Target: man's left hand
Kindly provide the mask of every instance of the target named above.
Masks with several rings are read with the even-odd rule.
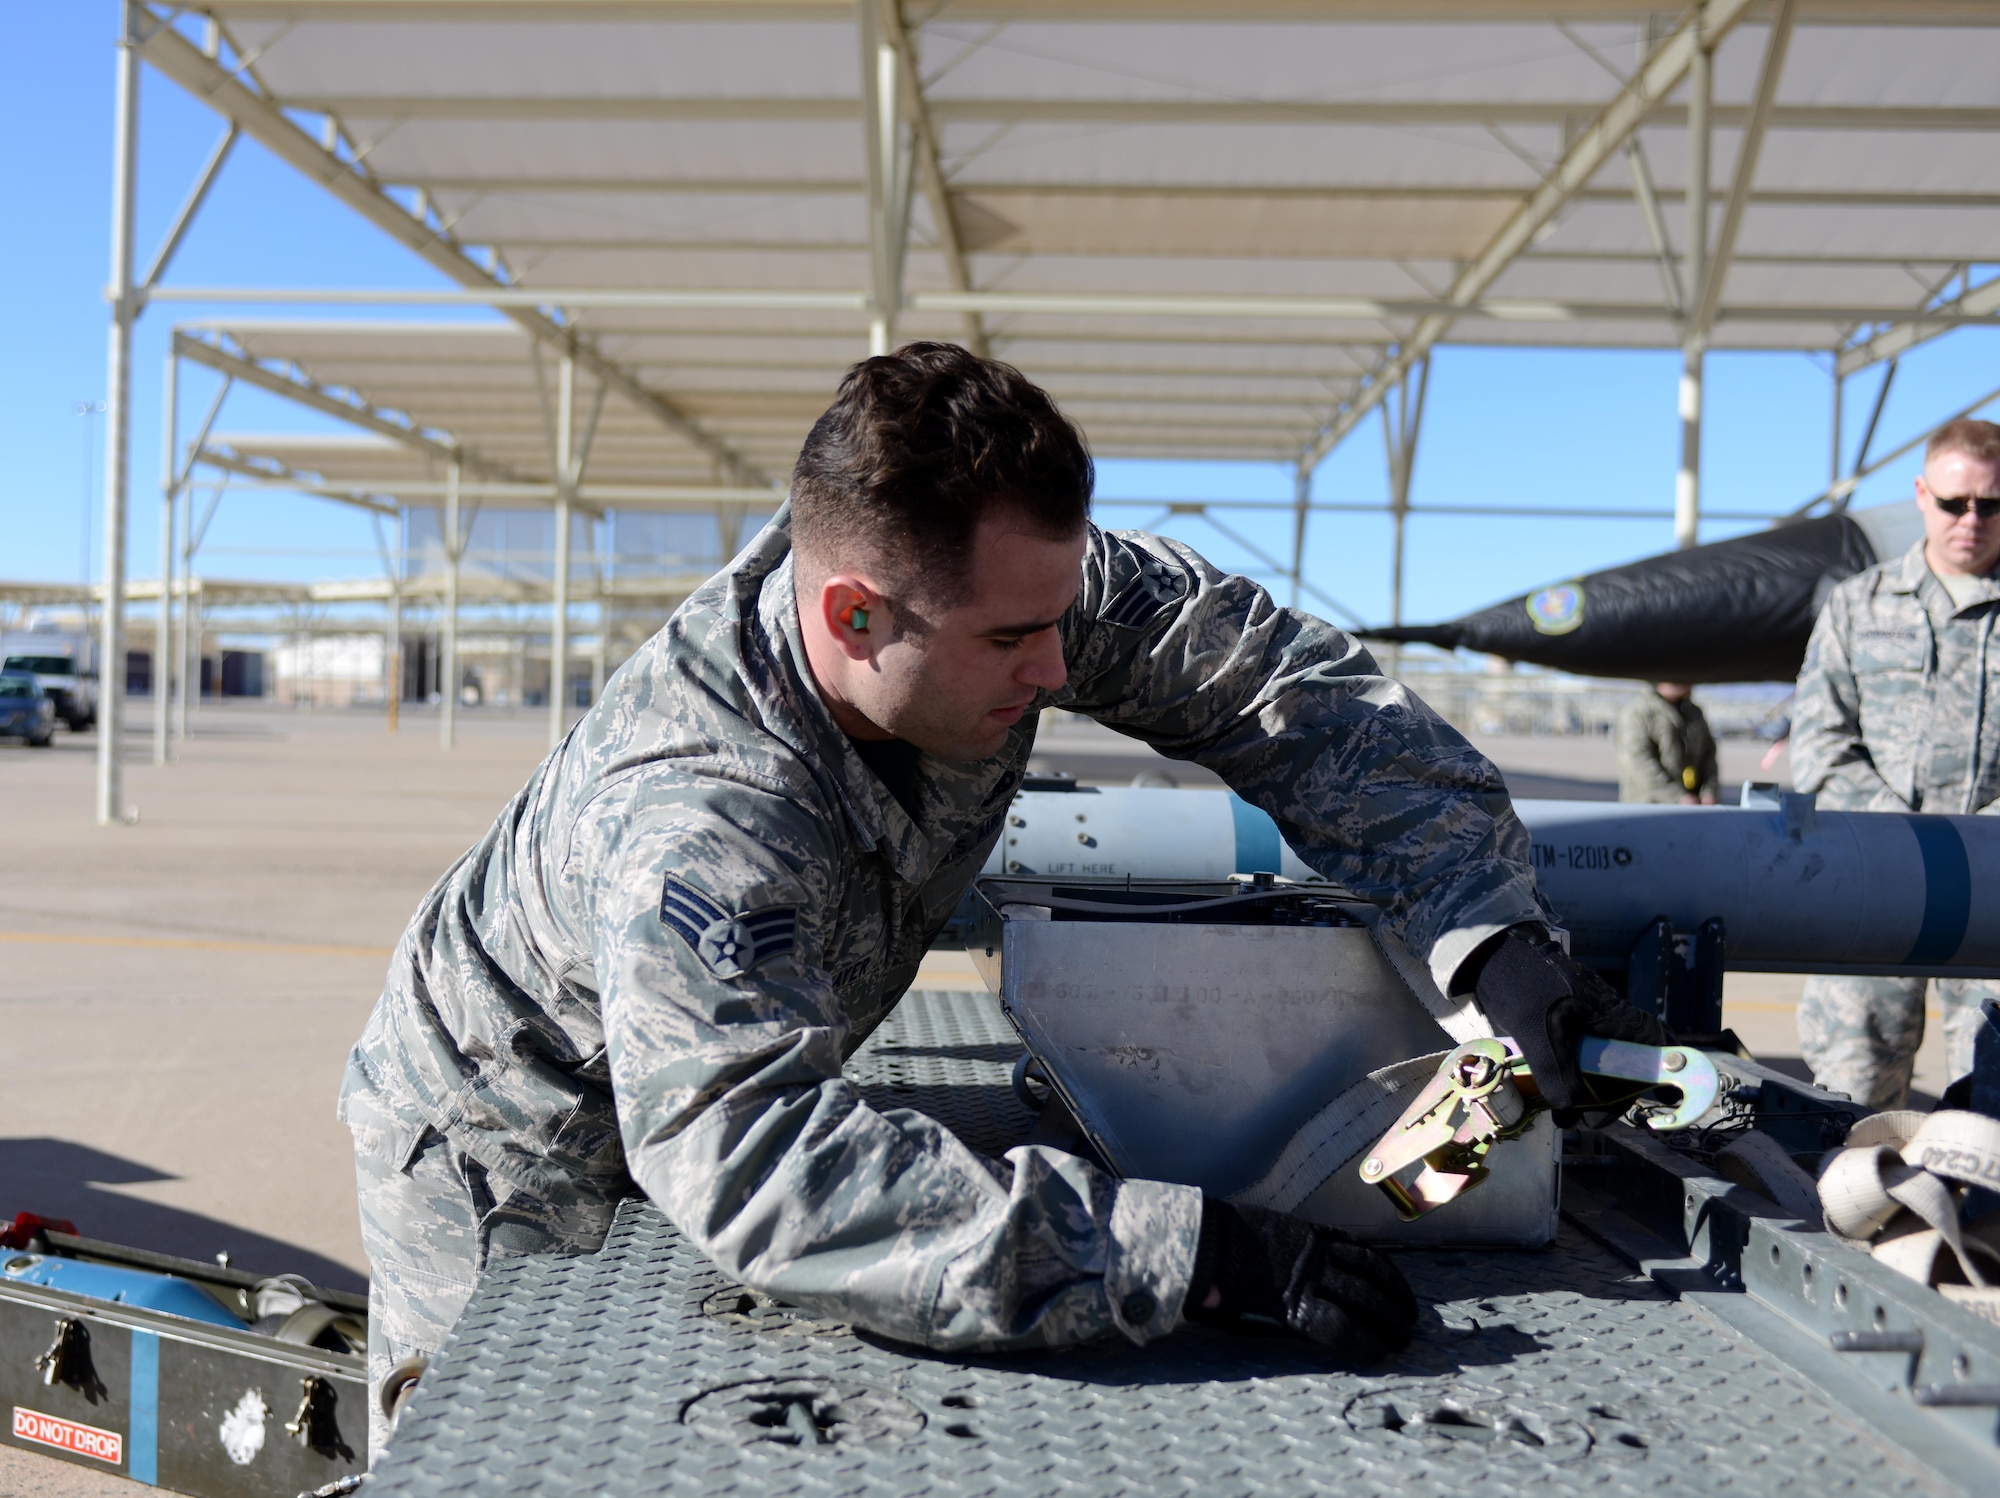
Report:
[[[1408,1345],[1419,1307],[1399,1269],[1387,1255],[1356,1242],[1337,1229],[1271,1211],[1205,1197],[1195,1264],[1184,1309],[1186,1319],[1240,1335],[1286,1333],[1311,1341],[1352,1362],[1370,1364]]]
[[[1556,1110],[1572,1110],[1601,1101],[1580,1072],[1577,1052],[1583,1039],[1596,1037],[1657,1046],[1671,1044],[1673,1037],[1660,1020],[1626,1003],[1596,974],[1576,963],[1538,922],[1510,927],[1488,952],[1475,980],[1476,1000],[1499,1034],[1511,1036],[1518,1044],[1543,1098]]]

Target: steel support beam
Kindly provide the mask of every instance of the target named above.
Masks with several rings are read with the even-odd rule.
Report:
[[[1427,356],[1413,370],[1416,386],[1413,396],[1408,375],[1394,398],[1382,403],[1381,414],[1390,489],[1390,510],[1392,525],[1390,620],[1392,627],[1402,623],[1406,552],[1406,524],[1410,508],[1409,495],[1426,402],[1431,361]],[[1390,646],[1387,674],[1398,675],[1400,670],[1400,646]]]
[[[1305,465],[1297,465],[1294,470],[1294,491],[1292,505],[1292,544],[1293,562],[1290,574],[1290,590],[1289,605],[1295,609],[1301,605],[1301,592],[1304,585],[1304,564],[1308,519],[1312,509],[1311,494],[1313,470]]]
[[[174,692],[174,737],[183,743],[189,738],[190,680],[194,658],[199,650],[199,634],[197,592],[192,572],[192,560],[196,544],[193,504],[194,497],[191,490],[187,496],[181,539],[181,595],[175,651],[176,669]]]
[[[1961,322],[1990,319],[2000,312],[2000,276],[1996,276],[1965,292],[1956,300],[1939,307],[1918,310],[1859,343],[1836,353],[1836,377],[1845,377],[1884,360],[1892,359],[1950,330]]]
[[[1692,301],[1683,334],[1683,371],[1680,398],[1682,453],[1676,484],[1676,545],[1685,550],[1699,543],[1700,501],[1700,461],[1706,352],[1755,178],[1796,16],[1797,0],[1782,0],[1770,25],[1749,120],[1741,140],[1722,223],[1712,250],[1708,243],[1707,228],[1713,105],[1712,92],[1713,44],[1704,47],[1690,78],[1689,126],[1690,170],[1686,202],[1689,214],[1689,283]]]
[[[602,536],[597,545],[599,560],[597,567],[597,634],[592,657],[592,702],[602,697],[608,675],[610,636],[613,624],[611,593],[614,580],[616,559],[616,512],[608,512],[601,519]]]
[[[1687,74],[1698,54],[1718,43],[1751,9],[1752,0],[1706,0],[1671,34],[1652,50],[1626,87],[1573,142],[1557,166],[1457,277],[1446,299],[1447,310],[1426,317],[1376,373],[1366,389],[1344,407],[1307,448],[1303,459],[1313,465],[1330,452],[1484,294],[1497,278],[1625,142]]]
[[[1633,190],[1659,263],[1664,303],[1670,314],[1678,320],[1685,315],[1685,297],[1648,163],[1637,135],[1626,142],[1626,153],[1633,180]]]
[[[912,133],[917,175],[931,213],[937,245],[952,290],[963,293],[973,289],[953,209],[940,164],[937,137],[918,69],[916,51],[901,14],[900,0],[882,0],[881,21],[884,37],[896,56],[900,73],[903,108]],[[983,320],[977,311],[962,313],[966,344],[973,352],[985,358],[990,351]]]
[[[155,19],[157,27],[139,43],[147,61],[290,165],[461,286],[474,291],[496,291],[503,284],[445,231],[407,211],[360,162],[343,160],[292,122],[284,110],[305,107],[290,99],[282,104],[247,85],[241,75],[188,41],[171,26]],[[536,307],[493,303],[531,335],[554,348],[574,347],[575,356],[596,377],[716,461],[739,484],[770,484],[769,477],[674,404]]]
[[[100,826],[126,822],[120,742],[125,708],[125,551],[128,499],[132,337],[140,305],[134,278],[134,227],[136,199],[141,24],[150,19],[135,0],[126,0],[117,50],[111,222],[110,286],[111,318],[107,364],[107,402],[105,470],[103,500],[103,609],[100,623],[96,819]]]
[[[1770,25],[1749,120],[1740,140],[1731,186],[1714,246],[1708,257],[1706,276],[1699,288],[1692,319],[1694,330],[1705,338],[1720,305],[1747,206],[1751,198],[1762,148],[1775,106],[1775,98],[1782,76],[1796,17],[1798,0],[1781,0]],[[1712,97],[1703,110],[1712,117]]]
[[[1830,503],[1835,510],[1845,508],[1848,499],[1862,481],[1926,443],[1937,428],[1951,421],[1966,417],[2000,400],[2000,387],[1996,387],[1975,400],[1927,426],[1886,454],[1865,464],[1858,459],[1851,473],[1789,512],[1776,518],[1776,523],[1782,524],[1804,518],[1820,505]],[[1878,392],[1878,405],[1887,391]]]
[[[397,543],[393,554],[383,534],[381,516],[377,514],[370,517],[389,587],[388,625],[384,648],[384,683],[387,733],[394,735],[399,732],[399,714],[402,691],[402,657],[401,640],[404,537],[403,517],[398,514]]]
[[[982,179],[959,190],[987,202],[1017,197],[1183,201],[1200,205],[1269,201],[1328,203],[1467,203],[1519,200],[1520,188],[1489,183],[1424,184],[1392,183],[1308,185],[1214,180],[1161,183],[1134,181],[1032,182]],[[452,178],[426,175],[421,186],[435,193],[625,196],[730,196],[855,198],[867,190],[863,179],[702,178],[617,176]],[[1793,206],[1914,206],[1986,209],[1997,205],[1993,191],[1932,186],[1850,188],[1828,185],[1764,190],[1754,200]],[[1613,187],[1588,187],[1575,194],[1573,202],[1619,204],[1629,200],[1628,191]],[[1661,202],[1680,202],[1682,190],[1654,188]],[[1672,111],[1662,109],[1648,123],[1665,126]],[[914,109],[905,77],[905,113]]]
[[[1712,137],[1710,110],[1712,98],[1713,53],[1706,45],[1698,48],[1690,66],[1687,140],[1688,162],[1686,281],[1698,303],[1705,298],[1708,285],[1708,219]],[[1699,525],[1699,486],[1703,389],[1705,370],[1706,331],[1697,332],[1691,316],[1682,328],[1683,368],[1679,384],[1680,459],[1675,486],[1675,535],[1677,547],[1690,548],[1697,544]]]
[[[575,421],[575,360],[566,352],[559,364],[554,437],[553,464],[557,479],[557,496],[553,517],[551,671],[548,728],[550,749],[560,744],[566,727],[569,632],[572,501],[576,474],[571,452]]]
[[[1560,130],[1605,109],[1602,98],[1527,100],[1437,100],[1289,99],[1248,100],[979,97],[972,95],[931,101],[930,112],[939,124],[1144,126],[1193,125],[1373,126],[1390,128],[1527,126]],[[411,120],[846,123],[854,119],[852,96],[630,95],[624,97],[493,92],[465,95],[407,94],[289,94],[281,101],[284,109],[326,114],[360,113],[375,117]],[[1783,130],[1989,132],[2000,127],[2000,108],[1991,105],[1869,104],[1786,104],[1773,119]],[[1739,105],[1719,108],[1714,123],[1724,128],[1743,128],[1750,110]],[[1684,123],[1682,108],[1662,103],[1657,120],[1668,127]],[[1710,15],[1721,20],[1725,8],[1709,5]]]
[[[1864,473],[1874,471],[1867,465],[1873,442],[1899,367],[1899,361],[1892,359],[1886,367],[1859,444],[1848,482],[1832,495],[1832,507],[1836,510],[1844,510]],[[1906,444],[1904,450],[1914,444]]]
[[[1663,321],[1670,317],[1658,302],[1574,302],[1541,298],[1477,298],[1460,305],[1449,300],[1303,296],[1093,292],[921,291],[904,294],[903,311],[1080,317],[1384,321],[1479,316],[1511,322]],[[445,291],[217,287],[163,289],[151,299],[249,305],[500,306],[559,301],[568,306],[645,310],[834,311],[866,316],[871,296],[865,292],[609,289],[557,289],[486,296]],[[1748,304],[1718,309],[1716,323],[1825,323],[1906,322],[1936,329],[2000,322],[2000,307],[1966,311],[1951,305],[1913,312],[1908,305]],[[1386,341],[1378,330],[1368,330],[1340,343],[1373,347]],[[1048,329],[1024,335],[1039,339],[1074,337],[1063,329]],[[1178,333],[1170,341],[1217,341]],[[1264,345],[1275,340],[1257,335],[1239,340]]]
[[[214,148],[157,251],[141,283],[140,290],[142,297],[150,293],[167,271],[227,160],[240,134],[240,126],[230,120],[222,137]]]
[[[250,481],[238,488],[303,493],[390,515],[398,512],[395,501],[437,503],[452,487],[444,480],[400,480],[370,486],[367,490],[306,475],[268,458],[252,462],[238,455],[211,448],[198,454],[198,463]],[[572,494],[575,505],[590,511],[610,508],[708,510],[717,505],[774,505],[782,496],[769,490],[700,486],[631,485],[579,483]],[[457,486],[462,498],[477,501],[555,503],[556,489],[553,483],[520,484],[464,482]]]
[[[455,747],[456,712],[459,690],[457,645],[460,569],[465,540],[461,533],[461,506],[458,485],[461,475],[460,465],[455,461],[449,465],[443,531],[447,560],[444,604],[439,653],[440,694],[440,740],[442,748],[449,750]]]
[[[156,610],[151,677],[154,740],[153,751],[154,765],[165,766],[169,759],[169,685],[172,675],[169,656],[173,614],[173,562],[174,522],[179,485],[177,469],[178,385],[178,360],[170,349],[166,357],[163,385],[161,428],[162,432],[161,505],[158,552],[161,584]]]
[[[452,442],[429,434],[375,406],[342,399],[322,386],[269,369],[262,363],[176,330],[172,346],[180,356],[224,375],[385,438],[440,462],[459,461],[497,476],[513,478],[510,470],[472,454],[461,453]]]
[[[252,481],[245,487],[301,493],[366,510],[379,515],[392,516],[400,513],[396,504],[346,486],[325,484],[299,473],[288,466],[268,458],[253,462],[231,453],[197,446],[191,461],[226,474]],[[443,496],[450,488],[448,482],[421,485],[424,495],[434,499]]]
[[[856,0],[862,84],[863,137],[865,142],[871,281],[868,312],[870,356],[886,355],[893,343],[896,321],[902,307],[902,279],[908,239],[910,170],[912,159],[906,145],[901,101],[903,71],[894,46],[887,38],[882,23],[882,0]]]

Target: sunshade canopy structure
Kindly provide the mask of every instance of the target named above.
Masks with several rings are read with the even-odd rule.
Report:
[[[1815,350],[1845,376],[2000,308],[1995,239],[2000,8],[1983,0],[1705,0],[1676,9],[1616,0],[974,0],[402,0],[225,0],[193,6],[129,5],[129,53],[216,109],[233,141],[253,137],[445,275],[456,291],[174,287],[161,277],[212,170],[150,272],[113,264],[121,327],[149,300],[261,303],[256,317],[182,330],[185,356],[348,420],[378,442],[203,449],[205,463],[387,508],[473,496],[576,510],[707,506],[737,518],[770,508],[808,426],[855,358],[915,338],[948,338],[1010,360],[1052,391],[1102,455],[1281,460],[1300,475],[1288,570],[1297,593],[1313,467],[1386,399],[1392,511],[1401,534],[1430,351],[1440,343],[1681,348],[1690,385],[1675,524],[1684,544],[1697,536],[1701,357],[1709,347]],[[381,322],[386,307],[493,307],[496,327]],[[284,302],[353,303],[372,320],[337,326],[271,320]],[[112,440],[122,442],[122,376],[114,353]]]

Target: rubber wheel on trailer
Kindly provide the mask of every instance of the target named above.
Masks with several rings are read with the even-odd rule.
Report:
[[[27,739],[28,746],[34,748],[46,748],[50,746],[53,738],[53,731],[52,729],[37,737],[31,737]]]

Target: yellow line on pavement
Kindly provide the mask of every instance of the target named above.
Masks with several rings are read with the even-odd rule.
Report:
[[[346,945],[265,942],[18,932],[0,932],[0,943],[96,946],[275,954],[307,956],[346,956],[385,959],[392,955],[392,949]]]

